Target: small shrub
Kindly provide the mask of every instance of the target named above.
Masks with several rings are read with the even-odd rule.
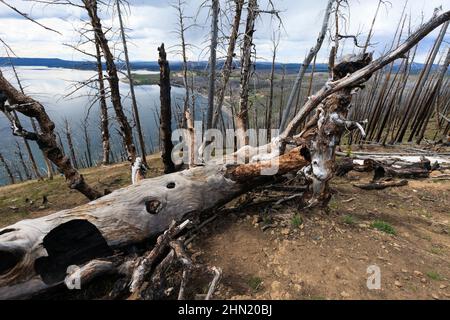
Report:
[[[302,217],[299,215],[297,214],[293,216],[291,222],[292,227],[296,228],[300,227],[303,223]]]
[[[376,229],[383,232],[390,234],[395,235],[396,233],[395,229],[388,223],[384,221],[380,220],[376,220],[378,221],[375,221],[371,224],[372,228]]]

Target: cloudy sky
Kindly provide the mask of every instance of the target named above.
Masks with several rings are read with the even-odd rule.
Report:
[[[0,38],[8,43],[18,56],[25,57],[58,58],[72,60],[88,59],[64,44],[75,44],[79,37],[75,30],[80,28],[87,17],[83,10],[78,7],[36,4],[27,0],[3,0],[26,13],[44,25],[59,30],[63,35],[48,31],[26,20],[0,2]],[[125,21],[128,31],[131,59],[143,61],[157,60],[157,47],[162,42],[172,49],[169,55],[170,60],[181,60],[175,46],[178,42],[176,33],[177,27],[177,12],[172,6],[174,0],[129,0],[130,4]],[[283,26],[277,61],[282,62],[300,62],[314,43],[321,25],[327,0],[271,0],[281,12]],[[188,42],[192,45],[189,54],[191,60],[206,60],[209,23],[209,7],[199,11],[199,6],[205,0],[185,0],[185,16],[195,17],[195,26],[189,29],[186,36]],[[405,0],[391,0],[391,4],[381,9],[374,31],[374,51],[379,54],[391,41],[404,5]],[[360,41],[364,42],[377,5],[378,0],[349,0],[350,10],[347,14],[347,34],[360,34]],[[259,60],[269,60],[271,55],[271,39],[273,32],[278,26],[278,22],[267,15],[263,15],[257,20],[255,44]],[[442,6],[443,10],[450,10],[450,0],[409,0],[405,11],[411,16],[411,22],[413,29],[419,25],[423,14],[424,19],[430,18],[435,8]],[[117,19],[111,17],[116,15],[113,9],[103,9],[101,13],[105,25],[117,30]],[[423,41],[418,52],[418,61],[423,61],[436,34],[436,32]],[[319,62],[325,62],[329,49],[328,38],[319,57]],[[228,21],[224,17],[221,21],[225,34],[229,31]],[[260,7],[266,9],[268,0],[260,0]],[[445,40],[450,43],[449,32]],[[0,50],[0,55],[4,55],[4,50]],[[221,3],[225,9],[225,0]],[[352,47],[349,40],[348,48]]]

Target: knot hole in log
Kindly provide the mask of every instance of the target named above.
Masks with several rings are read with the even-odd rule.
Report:
[[[159,214],[158,213],[159,211],[161,206],[161,202],[157,200],[147,200],[149,201],[145,201],[145,207],[147,212],[153,215]]]
[[[171,182],[169,183],[165,186],[169,189],[174,189],[176,186],[175,182]]]

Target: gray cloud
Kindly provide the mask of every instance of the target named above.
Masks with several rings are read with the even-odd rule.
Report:
[[[0,3],[0,37],[9,43],[21,57],[54,57],[66,59],[81,59],[81,55],[62,45],[64,43],[75,43],[78,37],[74,29],[83,26],[79,19],[86,19],[85,13],[79,8],[64,6],[41,5],[22,0],[8,0],[10,4],[28,13],[42,23],[62,31],[62,36],[51,33],[25,20]],[[126,22],[129,32],[131,56],[133,60],[157,60],[156,48],[162,42],[173,49],[169,55],[170,60],[181,60],[175,47],[179,42],[174,31],[177,29],[177,18],[175,9],[171,5],[174,1],[158,0],[129,0],[130,10]],[[273,0],[274,4],[281,12],[285,29],[282,33],[278,57],[282,62],[300,62],[314,43],[319,30],[327,0]],[[187,41],[192,44],[189,54],[191,60],[205,59],[209,26],[209,12],[208,7],[198,11],[198,7],[205,0],[185,0],[185,14],[195,18],[199,27],[190,28],[186,35]],[[391,41],[405,1],[392,1],[392,6],[382,10],[375,26],[373,42],[377,44],[373,50],[379,54]],[[360,33],[361,40],[364,41],[377,4],[379,0],[349,0],[351,6],[347,31],[351,34]],[[255,41],[258,57],[269,60],[271,53],[271,34],[278,23],[267,15],[262,15],[257,21]],[[442,5],[444,10],[448,10],[450,6],[449,0],[409,0],[407,10],[411,15],[411,20],[414,28],[420,23],[423,14],[426,20],[432,15],[434,8]],[[418,58],[423,60],[431,44],[436,32],[423,41],[418,52]],[[103,10],[101,14],[104,20],[104,25],[117,28],[117,22],[110,19],[112,10]],[[324,62],[327,58],[329,46],[327,42],[319,55],[319,61]],[[260,0],[260,7],[268,7],[268,0]],[[350,41],[343,47],[349,51],[352,47]],[[226,19],[222,19],[225,26],[224,34],[227,34]]]

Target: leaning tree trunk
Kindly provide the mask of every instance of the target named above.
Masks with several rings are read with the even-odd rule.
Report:
[[[322,46],[323,42],[325,38],[328,27],[329,22],[329,18],[331,14],[334,0],[329,0],[327,6],[322,24],[322,27],[320,32],[315,46],[311,48],[309,53],[303,62],[296,78],[292,89],[286,105],[284,109],[280,127],[280,130],[285,130],[289,120],[296,97],[300,94],[302,82],[307,69],[313,59],[317,54]]]

